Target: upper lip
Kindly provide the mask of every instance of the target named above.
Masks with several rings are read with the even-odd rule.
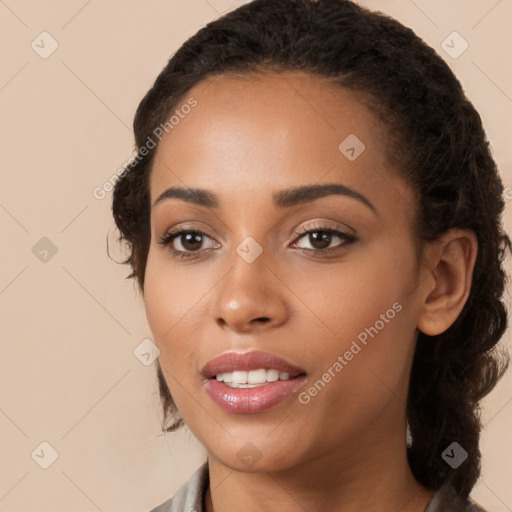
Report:
[[[289,373],[292,378],[306,372],[302,369],[293,365],[287,361],[270,353],[260,351],[242,352],[228,352],[220,355],[211,360],[205,365],[201,371],[202,375],[209,379],[220,373],[239,371],[247,371],[261,369],[275,369],[281,372]]]

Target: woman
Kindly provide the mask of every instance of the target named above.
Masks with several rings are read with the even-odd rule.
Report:
[[[128,262],[143,294],[149,324],[159,351],[158,377],[165,416],[171,432],[186,423],[208,452],[208,461],[158,511],[302,510],[435,512],[484,510],[467,498],[480,473],[478,402],[497,384],[509,361],[493,352],[506,327],[503,260],[510,243],[499,222],[503,211],[502,186],[479,117],[446,63],[407,27],[346,0],[255,0],[208,24],[179,48],[138,107],[134,122],[137,156],[115,185],[113,215],[130,253]]]

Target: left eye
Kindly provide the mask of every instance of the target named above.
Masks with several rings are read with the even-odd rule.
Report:
[[[301,248],[308,250],[319,252],[332,252],[344,245],[354,242],[355,238],[351,235],[331,228],[315,228],[301,233],[298,239],[306,239],[313,247],[310,248],[298,246]],[[333,248],[329,247],[335,237],[342,241]]]

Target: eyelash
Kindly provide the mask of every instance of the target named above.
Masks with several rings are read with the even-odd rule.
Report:
[[[323,255],[337,252],[345,246],[356,242],[356,237],[335,229],[319,225],[314,226],[297,230],[294,234],[295,240],[299,239],[308,234],[322,232],[339,238],[344,241],[333,248],[327,249],[302,249],[317,255]],[[183,227],[173,231],[169,232],[157,242],[163,246],[168,246],[170,252],[173,258],[182,259],[192,257],[196,257],[200,251],[181,251],[172,249],[171,245],[174,240],[183,234],[192,234],[203,236],[210,238],[208,234],[200,229],[196,228],[191,229]]]

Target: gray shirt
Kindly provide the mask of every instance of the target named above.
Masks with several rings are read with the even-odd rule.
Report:
[[[206,462],[193,473],[186,482],[185,481],[172,497],[157,507],[151,510],[151,512],[205,512],[204,503],[204,497],[209,485],[209,480],[208,463]],[[470,500],[465,502],[458,497],[453,489],[449,484],[446,484],[438,490],[428,505],[424,512],[487,512],[477,504]]]

